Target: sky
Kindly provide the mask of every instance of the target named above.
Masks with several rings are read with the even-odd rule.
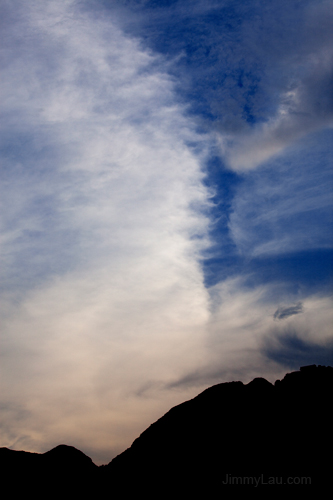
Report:
[[[333,172],[333,1],[327,0],[62,0],[2,0],[1,5],[1,196],[1,308],[1,446],[42,453],[61,443],[77,447],[101,465],[126,449],[145,428],[175,405],[193,397],[211,385],[234,380],[248,382],[259,375],[272,382],[305,364],[333,365],[333,319],[332,296],[333,258]]]

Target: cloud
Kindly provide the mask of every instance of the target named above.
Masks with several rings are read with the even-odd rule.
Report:
[[[168,386],[172,388],[201,387],[232,380],[240,380],[246,383],[259,376],[263,376],[272,382],[284,375],[286,369],[295,369],[304,364],[331,364],[332,324],[332,297],[316,295],[306,295],[294,306],[276,309],[277,304],[283,299],[294,296],[283,283],[271,283],[254,287],[247,284],[248,278],[243,276],[225,280],[210,289],[211,301],[211,315],[207,324],[207,335],[201,361],[193,370],[185,371],[182,376],[174,379]],[[279,311],[279,319],[284,321],[276,321],[276,311]]]
[[[2,323],[2,445],[42,452],[62,442],[78,447],[102,464],[127,447],[140,432],[172,406],[192,396],[212,383],[237,379],[246,382],[259,375],[274,380],[284,374],[288,352],[295,352],[295,343],[284,345],[283,356],[270,355],[280,349],[279,341],[294,332],[302,345],[329,345],[332,299],[298,288],[291,291],[284,281],[250,285],[251,277],[239,275],[206,289],[202,264],[204,253],[210,245],[212,194],[203,170],[217,134],[223,138],[224,152],[234,170],[243,172],[228,176],[234,183],[225,218],[234,252],[248,260],[307,249],[329,248],[329,132],[320,130],[330,122],[329,106],[321,102],[329,84],[330,51],[325,55],[326,37],[312,33],[313,49],[293,50],[289,63],[287,57],[295,39],[290,34],[277,45],[280,33],[273,35],[270,48],[262,43],[256,11],[239,1],[232,10],[229,3],[196,3],[196,16],[179,2],[168,12],[178,36],[163,37],[163,11],[147,17],[148,2],[135,3],[140,23],[151,25],[141,36],[132,11],[125,31],[124,11],[117,6],[108,9],[104,4],[69,1],[45,2],[35,0],[5,5],[2,95],[1,141],[3,218],[0,233],[2,245],[1,313]],[[251,138],[257,137],[257,146],[270,153],[279,135],[283,155],[259,169],[248,170],[262,161],[248,145]],[[299,62],[293,86],[288,78],[293,57]],[[281,131],[285,123],[296,149],[284,150],[289,140]],[[266,41],[274,15],[268,10],[264,32]],[[269,66],[274,45],[278,51],[278,65]],[[287,66],[275,88],[271,83],[282,66]],[[306,127],[297,114],[306,111],[310,117]],[[305,149],[301,136],[315,130]],[[266,336],[278,342],[267,351]],[[152,32],[156,27],[159,39],[153,47]],[[289,314],[296,311],[299,303],[303,303],[303,314]],[[244,147],[249,148],[245,160],[240,160]],[[273,320],[277,309],[284,320]],[[191,95],[190,80],[198,84]],[[198,40],[192,46],[183,40]]]
[[[319,344],[313,341],[311,342],[306,342],[294,332],[290,332],[274,339],[266,339],[266,344],[264,349],[267,357],[285,366],[295,369],[297,369],[301,366],[305,366],[309,364],[314,364],[328,366],[332,366],[333,360],[333,340],[331,339],[322,344]]]
[[[322,57],[318,56],[319,61],[312,64],[309,70],[310,75],[302,81],[294,88],[281,95],[281,103],[276,115],[269,119],[266,123],[255,126],[252,131],[238,137],[231,142],[231,146],[225,148],[225,152],[229,165],[235,170],[244,170],[254,168],[281,152],[302,137],[308,134],[333,125],[333,103],[331,98],[333,79],[333,57],[326,54]],[[223,142],[229,139],[222,139]]]
[[[202,121],[202,125],[215,133],[224,159],[234,171],[242,172],[256,168],[270,159],[283,153],[286,149],[305,136],[333,126],[332,76],[333,62],[331,23],[333,14],[332,3],[328,0],[301,2],[292,0],[268,3],[263,0],[242,1],[204,2],[197,0],[157,4],[153,2],[126,2],[126,13],[122,12],[121,2],[116,2],[114,7],[121,23],[127,30],[138,34],[155,50],[162,52],[172,61],[171,70],[181,82],[177,89],[185,96],[191,96],[191,108]]]
[[[206,154],[203,141],[175,93],[173,79],[166,73],[163,59],[142,48],[137,40],[124,35],[116,24],[90,15],[74,1],[48,2],[32,1],[9,10],[11,22],[6,28],[5,72],[2,81],[4,102],[1,128],[4,132],[1,154],[4,161],[2,193],[3,219],[1,234],[3,248],[2,281],[2,395],[5,414],[3,444],[42,452],[62,441],[92,451],[97,460],[106,461],[129,445],[157,411],[158,398],[139,403],[137,393],[143,384],[168,380],[182,368],[195,364],[199,356],[204,324],[207,318],[207,294],[199,261],[202,250],[209,244],[207,227],[208,221],[209,193],[203,184],[202,164]],[[165,398],[165,410],[175,395]]]
[[[274,319],[278,319],[279,320],[284,319],[293,315],[302,313],[303,311],[303,307],[302,302],[297,302],[299,303],[289,306],[279,306],[278,308],[273,315]]]
[[[242,171],[255,168],[283,151],[304,136],[326,128],[331,128],[333,124],[333,101],[332,97],[333,73],[332,32],[328,29],[329,21],[333,16],[332,3],[325,1],[318,3],[315,8],[311,3],[301,11],[298,30],[294,31],[291,17],[289,26],[282,26],[285,30],[284,34],[276,32],[269,35],[267,30],[264,36],[270,36],[270,40],[263,54],[263,60],[266,59],[267,67],[263,71],[261,84],[269,95],[276,95],[275,107],[260,120],[249,128],[241,130],[235,134],[220,135],[221,146],[231,168],[237,171]],[[257,44],[259,34],[255,25],[251,35]],[[274,41],[283,49],[277,52],[271,45]],[[268,29],[271,21],[268,16],[266,21]],[[317,29],[322,25],[322,33]],[[292,18],[296,15],[293,11]],[[287,38],[282,41],[282,36]],[[274,49],[274,54],[269,52]]]
[[[229,222],[230,234],[240,253],[247,256],[258,257],[280,255],[301,251],[332,248],[332,232],[327,229],[331,226],[332,202],[331,195],[332,177],[330,161],[331,153],[331,142],[332,130],[327,130],[299,143],[297,148],[285,152],[283,156],[271,161],[257,172],[248,172],[239,186],[231,206]]]

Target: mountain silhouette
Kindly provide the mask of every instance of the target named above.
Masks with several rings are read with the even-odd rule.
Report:
[[[72,447],[61,445],[46,453],[40,454],[9,450],[5,448],[0,449],[1,469],[5,477],[15,476],[23,479],[26,492],[41,481],[51,485],[66,498],[109,492],[113,498],[131,498],[140,492],[150,498],[161,498],[163,491],[176,498],[201,495],[217,492],[223,497],[224,492],[240,492],[239,488],[256,488],[267,493],[287,488],[296,493],[310,487],[313,491],[331,487],[332,410],[333,367],[310,365],[290,374],[272,384],[263,378],[256,378],[246,385],[239,381],[218,384],[204,391],[196,397],[173,408],[149,427],[133,442],[132,446],[116,457],[107,465],[97,467],[86,455]]]
[[[91,493],[94,491],[97,478],[98,467],[82,452],[71,446],[60,445],[45,453],[41,454],[22,451],[16,451],[5,448],[0,448],[0,464],[2,477],[6,479],[11,486],[13,498],[17,498],[22,495],[33,493],[35,498],[45,498],[52,494],[61,494],[63,498],[74,498],[87,492]]]

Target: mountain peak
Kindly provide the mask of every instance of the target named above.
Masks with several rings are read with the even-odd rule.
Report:
[[[332,449],[331,398],[333,386],[333,367],[310,365],[285,375],[283,379],[272,384],[259,376],[246,385],[239,381],[217,384],[207,389],[194,398],[174,407],[149,427],[133,442],[132,446],[116,457],[107,466],[97,467],[85,454],[73,447],[62,444],[43,454],[18,452],[4,448],[0,449],[3,473],[18,475],[26,481],[21,484],[30,484],[36,474],[50,482],[62,485],[70,484],[75,494],[100,493],[112,483],[113,492],[123,499],[138,493],[155,493],[163,485],[167,485],[174,492],[176,488],[187,494],[197,494],[201,487],[203,492],[212,487],[220,491],[223,483],[227,490],[229,478],[264,478],[268,477],[291,478],[307,478],[308,484],[319,488],[328,483],[331,465],[327,459],[327,450]]]

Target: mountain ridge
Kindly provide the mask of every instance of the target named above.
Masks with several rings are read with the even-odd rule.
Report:
[[[333,385],[333,367],[310,365],[288,374],[273,384],[260,376],[245,384],[240,381],[225,382],[208,388],[193,398],[174,407],[147,428],[133,441],[132,445],[107,464],[98,467],[83,453],[71,446],[60,445],[43,454],[31,453],[0,448],[1,469],[8,475],[16,471],[29,482],[29,477],[37,468],[50,483],[58,477],[58,486],[67,481],[67,488],[82,492],[102,490],[111,484],[118,497],[125,498],[141,490],[153,494],[159,484],[167,485],[167,489],[187,492],[219,488],[233,488],[232,477],[245,478],[253,483],[248,486],[255,487],[256,478],[262,477],[260,486],[267,487],[264,478],[279,478],[285,482],[289,478],[299,481],[301,477],[308,478],[307,486],[320,488],[329,481],[331,464],[327,457],[332,448],[331,413],[331,400]],[[303,486],[298,483],[288,487]]]

